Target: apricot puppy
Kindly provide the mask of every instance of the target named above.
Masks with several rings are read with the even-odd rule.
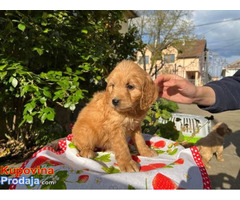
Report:
[[[149,108],[156,100],[158,96],[158,89],[149,75],[135,63],[131,61],[124,60],[116,66],[107,79],[107,86],[105,91],[99,92],[94,94],[93,98],[87,106],[81,110],[72,130],[74,143],[80,152],[80,156],[88,158],[92,158],[96,156],[94,150],[96,148],[109,149],[113,151],[121,171],[131,172],[135,172],[139,171],[139,166],[131,157],[126,138],[131,137],[140,155],[150,157],[155,156],[158,154],[146,145],[141,132],[141,124]]]
[[[204,164],[206,168],[210,169],[211,167],[208,163],[212,157],[215,152],[218,159],[216,160],[221,161],[221,162],[225,160],[222,158],[224,139],[224,135],[230,134],[233,132],[232,131],[225,123],[221,122],[219,122],[214,126],[212,131],[205,137],[197,141],[196,145],[202,158],[203,164]]]

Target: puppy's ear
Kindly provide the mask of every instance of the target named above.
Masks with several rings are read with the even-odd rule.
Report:
[[[153,81],[150,76],[146,76],[144,84],[142,88],[142,95],[140,101],[140,106],[141,110],[145,110],[149,109],[149,108],[156,100],[158,96],[158,88],[156,84]]]

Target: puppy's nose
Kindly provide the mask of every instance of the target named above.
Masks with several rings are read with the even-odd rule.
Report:
[[[117,98],[113,98],[115,99],[112,99],[112,103],[114,106],[118,106],[120,102],[121,101]]]

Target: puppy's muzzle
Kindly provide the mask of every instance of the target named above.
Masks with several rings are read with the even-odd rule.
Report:
[[[114,98],[113,100],[112,98],[112,104],[116,107],[120,104],[120,100],[118,98]]]

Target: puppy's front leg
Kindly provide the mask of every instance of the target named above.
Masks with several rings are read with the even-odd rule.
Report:
[[[138,151],[141,156],[152,157],[156,156],[158,155],[155,150],[150,149],[146,144],[144,139],[142,135],[141,128],[139,128],[139,129],[135,131],[132,135],[132,139]]]
[[[223,152],[223,146],[220,146],[217,150],[216,152],[217,158],[218,161],[223,162],[224,160],[222,156]]]
[[[117,162],[121,171],[124,172],[137,172],[139,171],[139,167],[137,163],[133,160],[132,160],[131,156],[126,139],[124,134],[123,131],[119,130],[114,130],[116,131],[112,132],[112,136],[110,141],[111,145],[111,149],[114,151]]]

